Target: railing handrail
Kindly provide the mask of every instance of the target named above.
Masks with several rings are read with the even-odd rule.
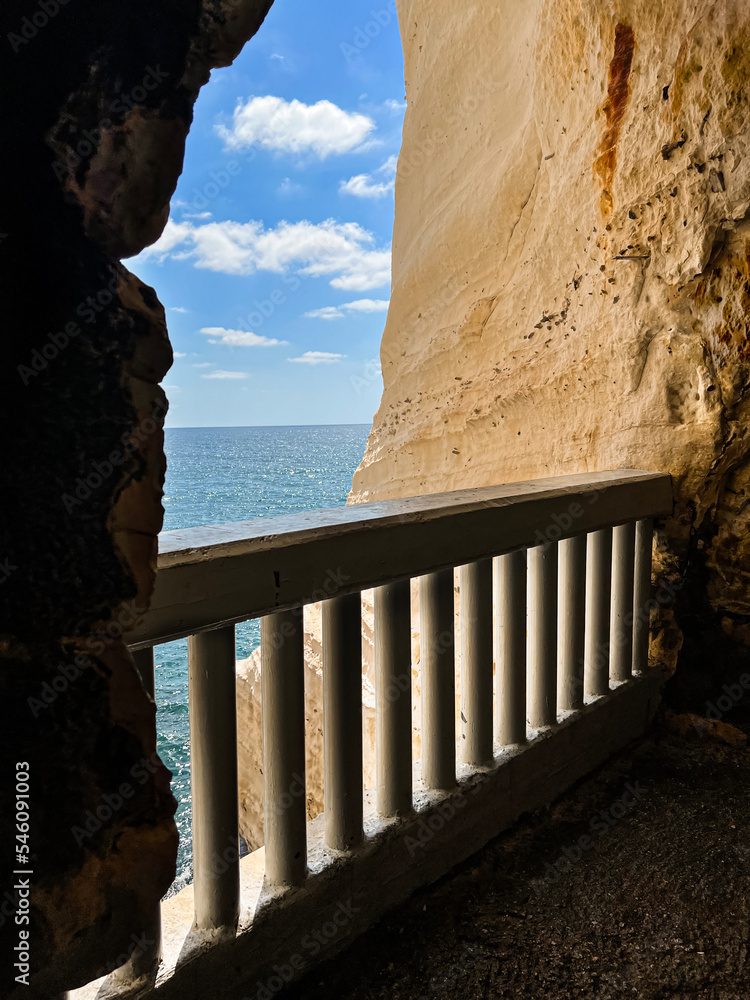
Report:
[[[135,650],[284,610],[486,558],[634,520],[669,515],[673,509],[671,477],[664,473],[622,469],[486,487],[161,533],[156,585],[149,612],[125,637]]]
[[[192,923],[184,900],[149,916],[149,948],[120,969],[111,995],[128,995],[149,976],[170,994],[200,1000],[200,983],[211,982],[225,996],[251,983],[271,983],[295,935],[319,926],[338,898],[331,885],[345,886],[356,916],[346,935],[369,927],[378,916],[507,828],[521,814],[551,801],[566,787],[645,731],[658,701],[659,671],[648,669],[655,520],[672,512],[671,478],[664,473],[619,470],[426,496],[163,534],[153,606],[128,637],[146,690],[154,693],[154,645],[187,634],[194,876]],[[251,695],[252,726],[262,723],[262,767],[257,753],[244,757],[245,772],[263,778],[264,855],[240,864],[236,643],[235,622],[261,617],[261,704]],[[371,661],[375,698],[375,783],[364,764],[363,643],[361,590],[374,588]],[[299,607],[322,599],[320,713],[310,712],[304,626]],[[322,732],[323,815],[308,823],[309,790],[321,788],[317,766],[308,786],[306,762]],[[418,773],[414,773],[414,692],[420,703]],[[412,582],[418,580],[419,610],[414,616]],[[453,586],[459,570],[458,609]]]

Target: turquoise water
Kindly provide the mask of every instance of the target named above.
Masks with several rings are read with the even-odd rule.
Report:
[[[353,474],[364,452],[369,425],[179,429],[167,429],[165,447],[168,465],[165,489],[165,531],[245,520],[345,505]],[[187,668],[187,640],[179,640],[155,648],[158,747],[161,758],[173,773],[172,788],[179,803],[176,819],[180,835],[177,880],[170,894],[192,881],[192,856]],[[259,626],[256,621],[237,626],[237,657],[248,657],[259,646]]]

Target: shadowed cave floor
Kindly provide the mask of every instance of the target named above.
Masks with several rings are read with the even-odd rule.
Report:
[[[402,1000],[504,997],[520,1000],[604,1000],[637,997],[647,1000],[749,1000],[750,980],[747,953],[750,932],[750,751],[696,736],[685,740],[659,726],[648,740],[625,750],[552,806],[525,820],[432,886],[419,892],[336,958],[312,971],[294,987],[275,995],[280,1000]],[[580,837],[588,835],[579,860],[573,862]]]

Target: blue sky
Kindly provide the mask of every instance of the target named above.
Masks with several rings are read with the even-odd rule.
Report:
[[[171,404],[167,427],[349,423],[370,422],[383,390],[377,361],[389,294],[395,158],[400,147],[404,108],[403,60],[393,0],[330,0],[322,7],[307,0],[277,0],[257,36],[249,42],[232,67],[215,71],[199,97],[182,175],[172,202],[171,220],[159,242],[125,264],[155,289],[165,305],[176,362],[164,381]]]

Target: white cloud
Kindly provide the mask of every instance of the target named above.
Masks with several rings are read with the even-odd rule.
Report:
[[[248,378],[247,373],[234,371],[217,370],[203,375],[200,378],[207,379],[230,380],[239,380]]]
[[[312,365],[337,363],[342,358],[347,357],[344,355],[326,352],[314,351],[307,351],[300,357],[286,359],[291,362],[302,363]]]
[[[378,198],[385,197],[393,191],[394,187],[394,182],[374,182],[372,176],[367,174],[361,174],[353,177],[346,181],[341,181],[339,190],[341,194],[347,194],[362,198]]]
[[[192,225],[188,223],[177,223],[170,217],[159,239],[152,245],[141,252],[138,258],[156,258],[158,263],[162,263],[174,248],[184,242],[192,229]]]
[[[216,367],[214,363],[205,362],[201,363],[195,363],[191,366],[197,369],[210,368]]]
[[[193,212],[191,213],[183,212],[183,218],[191,218],[193,219],[204,220],[212,218],[212,212],[208,211],[203,211],[201,212]]]
[[[173,357],[176,359],[183,358],[187,356],[184,352],[173,351]]]
[[[383,180],[378,180],[371,174],[360,174],[340,183],[340,194],[348,194],[362,198],[378,198],[385,197],[394,191],[395,183],[395,178],[397,162],[397,156],[391,156],[375,173],[383,177]]]
[[[170,221],[161,239],[142,252],[142,257],[163,260],[170,256],[174,259],[194,259],[196,267],[227,274],[248,275],[260,270],[283,273],[291,269],[310,277],[331,277],[330,284],[337,289],[364,291],[387,285],[390,280],[390,250],[374,249],[374,235],[356,223],[340,223],[330,219],[318,224],[307,221],[292,223],[281,221],[275,229],[265,229],[262,223],[215,222],[200,226]]]
[[[289,102],[275,96],[251,97],[244,103],[240,102],[234,110],[232,128],[218,125],[217,130],[229,148],[238,149],[257,144],[267,149],[293,153],[315,152],[322,159],[330,155],[352,152],[361,146],[375,128],[375,123],[371,118],[356,112],[347,112],[331,102],[322,100],[311,106],[297,100]]]
[[[329,321],[345,318],[345,311],[352,312],[371,313],[387,311],[389,307],[389,300],[362,299],[336,306],[329,306],[306,312],[304,317],[321,319]]]
[[[190,311],[186,308],[182,307],[169,307],[171,312],[172,311],[184,314],[188,313]]]
[[[325,307],[318,309],[304,313],[305,317],[312,318],[317,318],[330,321],[344,318],[344,314],[338,307]]]
[[[260,347],[286,345],[288,342],[262,336],[250,332],[221,328],[202,328],[200,332],[212,339],[208,342],[231,346],[252,347]]]
[[[346,309],[350,311],[370,313],[375,312],[387,311],[390,304],[389,300],[362,299],[344,304],[341,308]]]

